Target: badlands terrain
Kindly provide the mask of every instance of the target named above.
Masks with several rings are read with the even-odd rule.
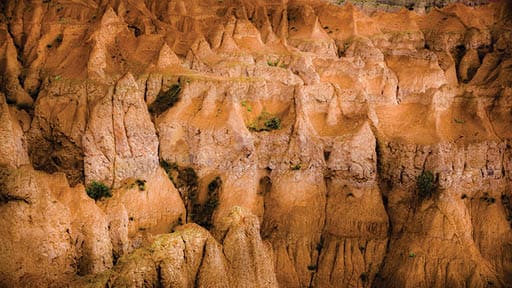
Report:
[[[347,1],[293,0],[4,0],[0,2],[0,287],[463,287],[512,287],[512,10],[508,1]]]

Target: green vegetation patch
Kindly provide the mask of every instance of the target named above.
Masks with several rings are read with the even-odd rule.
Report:
[[[173,182],[174,186],[179,190],[184,189],[188,189],[197,190],[198,182],[198,177],[194,169],[190,167],[181,167],[174,163],[170,163],[164,160],[160,160],[160,165],[165,171],[168,175],[169,179]]]
[[[180,99],[181,85],[177,83],[171,86],[168,91],[161,91],[158,95],[155,101],[149,106],[149,110],[151,114],[157,116],[161,114],[167,110],[175,105]]]
[[[102,198],[107,198],[112,197],[111,189],[107,186],[101,182],[93,181],[86,187],[86,192],[89,197],[95,200],[98,200]]]
[[[241,103],[242,107],[246,108],[248,112],[252,112],[252,106],[249,104],[248,103],[246,100],[243,100]]]
[[[435,175],[430,171],[423,171],[417,178],[417,189],[419,198],[422,200],[429,198],[433,196],[437,190],[438,187]]]
[[[264,111],[255,120],[248,125],[248,129],[251,131],[256,132],[266,131],[279,130],[281,127],[281,119],[277,116],[268,112]]]
[[[192,213],[191,218],[194,222],[208,229],[213,228],[213,214],[218,206],[219,204],[219,194],[222,187],[222,180],[218,175],[208,184],[207,189],[207,200],[202,204],[195,200],[193,205],[193,209]]]
[[[137,188],[141,191],[145,191],[146,189],[146,180],[137,179],[135,182],[135,184],[139,187]]]
[[[302,167],[302,166],[299,162],[299,164],[292,165],[290,168],[291,170],[296,171],[301,169]]]

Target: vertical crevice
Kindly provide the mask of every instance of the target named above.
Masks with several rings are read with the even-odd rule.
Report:
[[[160,166],[164,169],[168,176],[171,181],[180,194],[182,200],[186,209],[185,222],[187,222],[192,219],[193,204],[196,200],[198,196],[198,177],[195,171],[192,167],[182,167],[174,163],[170,163],[164,160],[160,160]]]
[[[320,237],[319,241],[315,247],[316,253],[316,258],[314,262],[313,266],[309,267],[312,271],[310,280],[309,287],[313,287],[313,283],[319,267],[321,255],[324,247],[327,222],[328,212],[329,186],[330,187],[332,171],[325,172],[326,177],[324,177],[325,197],[324,207],[323,214],[324,214]],[[329,170],[328,168],[325,169]]]
[[[263,219],[261,225],[260,231],[260,235],[262,239],[269,239],[272,233],[276,227],[273,227],[272,221],[269,220],[268,214],[267,209],[268,211],[268,204],[270,201],[269,199],[272,188],[272,179],[268,176],[265,176],[260,179],[259,183],[258,192],[263,198]],[[269,176],[272,170],[267,167],[265,171]]]
[[[206,253],[207,246],[207,242],[205,240],[203,247],[200,260],[200,263],[199,263],[197,272],[195,276],[194,285],[194,287],[202,287],[200,282],[200,278],[199,277],[201,269],[203,265],[204,260]]]
[[[112,104],[111,111],[111,118],[112,132],[114,151],[113,159],[112,166],[113,164],[111,188],[113,188],[115,184],[116,174],[117,151],[117,147],[115,133],[115,95],[118,89],[114,89],[112,94],[111,97],[111,106]]]
[[[157,288],[163,288],[164,286],[163,282],[162,284],[161,266],[159,264],[155,263],[157,275]]]
[[[384,256],[382,260],[378,265],[376,275],[365,284],[369,287],[379,287],[384,284],[384,280],[381,275],[382,269],[387,260],[388,256],[390,252],[391,240],[393,228],[393,223],[391,222],[389,214],[388,197],[389,192],[393,189],[393,181],[387,177],[384,177],[386,173],[384,163],[384,156],[386,147],[383,142],[379,141],[377,132],[377,128],[372,124],[371,125],[372,132],[375,136],[375,144],[376,166],[376,179],[382,199],[383,205],[387,215],[388,221],[388,227],[386,245]],[[398,92],[398,85],[397,87],[397,94]]]
[[[219,195],[221,191],[223,182],[220,176],[216,176],[207,186],[207,198],[203,203],[199,203],[198,198],[191,199],[192,205],[192,212],[191,219],[196,223],[204,227],[209,230],[213,227],[213,215],[215,211],[219,204]]]

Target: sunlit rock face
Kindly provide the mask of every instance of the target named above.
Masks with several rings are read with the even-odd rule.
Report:
[[[511,287],[512,279],[512,29],[512,11],[507,1],[333,1],[306,0],[106,1],[1,1],[0,7],[0,287]]]

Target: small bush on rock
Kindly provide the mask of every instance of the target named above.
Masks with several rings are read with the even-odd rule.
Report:
[[[290,167],[291,170],[296,171],[301,169],[302,167],[303,166],[299,163],[300,164],[296,164]]]
[[[221,186],[222,182],[221,178],[218,176],[208,184],[208,192],[211,193],[215,192],[220,186]]]
[[[199,202],[194,203],[193,212],[191,217],[192,221],[210,230],[213,226],[212,219],[213,221],[213,214],[219,204],[219,193],[221,189],[222,185],[222,181],[221,177],[217,176],[208,184],[207,189],[208,197],[206,201],[202,204],[198,203]]]
[[[112,196],[111,189],[101,182],[93,181],[86,188],[86,192],[89,197],[95,200],[98,200],[102,198],[108,198]]]
[[[157,116],[161,114],[170,108],[174,106],[174,104],[180,100],[181,87],[180,83],[176,83],[171,86],[167,91],[161,91],[158,95],[155,101],[149,106],[149,110],[153,115]]]
[[[281,119],[277,116],[265,111],[259,115],[256,120],[248,125],[248,129],[255,132],[268,131],[277,130],[281,129]]]
[[[488,192],[484,192],[482,197],[480,197],[480,200],[486,202],[488,204],[493,204],[497,201],[496,200],[495,198],[490,196]]]
[[[417,187],[419,198],[422,200],[429,198],[434,195],[437,189],[437,185],[436,180],[434,174],[430,171],[423,171],[417,178]]]
[[[365,283],[369,280],[369,276],[368,272],[364,271],[366,272],[362,272],[360,275],[360,278],[363,283]]]
[[[145,180],[137,179],[135,182],[135,184],[139,187],[137,188],[141,191],[145,191],[146,189],[146,185],[147,181]]]
[[[181,167],[174,163],[170,163],[164,160],[160,160],[160,166],[164,169],[168,176],[171,181],[173,182],[174,186],[180,190],[187,188],[190,190],[196,190],[198,183],[198,178],[193,168],[189,167]]]
[[[281,128],[281,123],[280,119],[276,117],[273,117],[271,118],[265,122],[265,128],[268,130],[276,130]]]

